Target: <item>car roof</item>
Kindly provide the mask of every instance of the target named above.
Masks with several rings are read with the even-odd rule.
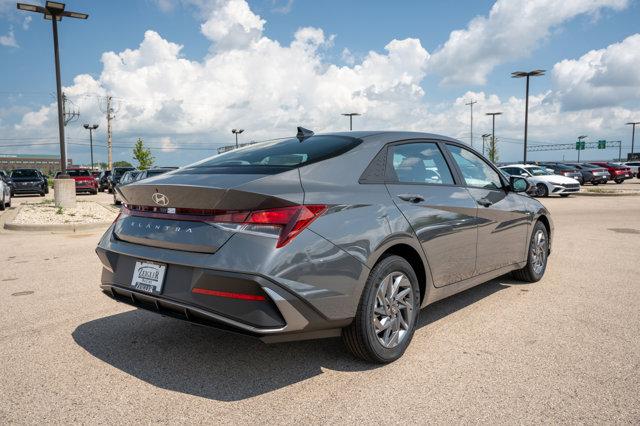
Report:
[[[529,167],[541,167],[535,164],[510,164],[508,165],[500,166],[501,168],[504,167],[522,167],[520,168]]]

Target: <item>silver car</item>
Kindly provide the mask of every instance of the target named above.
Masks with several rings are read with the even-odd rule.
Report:
[[[124,204],[121,214],[100,241],[96,251],[103,265],[101,289],[113,299],[168,316],[255,336],[267,342],[340,336],[353,355],[371,362],[384,363],[400,358],[412,339],[420,310],[436,301],[507,273],[531,283],[543,278],[552,241],[552,222],[548,210],[525,193],[529,186],[522,177],[506,178],[490,161],[457,140],[433,134],[401,132],[356,132],[316,135],[300,127],[297,137],[257,144],[218,155],[183,168],[118,188]]]
[[[9,177],[3,171],[0,175],[0,211],[4,211],[6,207],[11,207],[11,188],[9,182]]]

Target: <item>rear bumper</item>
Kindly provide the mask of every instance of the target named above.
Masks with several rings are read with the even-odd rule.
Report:
[[[101,288],[106,295],[118,301],[164,315],[211,327],[257,337],[266,342],[272,342],[338,336],[342,327],[346,326],[352,320],[329,320],[303,299],[272,279],[258,275],[217,270],[173,264],[168,264],[162,291],[159,295],[140,292],[130,286],[135,264],[140,259],[98,247],[96,251],[103,264]],[[194,288],[223,292],[248,294],[262,296],[264,300],[244,300],[193,293]]]

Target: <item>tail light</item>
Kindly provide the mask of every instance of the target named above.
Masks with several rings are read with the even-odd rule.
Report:
[[[221,212],[206,220],[210,222],[216,223],[223,227],[237,231],[270,235],[279,237],[276,247],[282,247],[294,238],[301,232],[314,220],[326,211],[327,205],[301,205],[297,206],[245,212]]]
[[[151,217],[174,220],[199,221],[213,223],[220,227],[237,232],[250,233],[269,236],[278,238],[277,248],[283,247],[305,229],[314,220],[326,211],[328,205],[301,205],[263,210],[247,211],[213,210],[182,208],[160,208],[156,207],[127,205],[122,209],[124,215],[129,215]]]

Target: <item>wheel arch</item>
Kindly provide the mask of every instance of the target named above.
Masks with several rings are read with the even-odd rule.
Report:
[[[420,293],[420,306],[423,302],[426,298],[426,294],[428,290],[427,282],[430,282],[430,272],[426,263],[418,250],[410,244],[403,242],[399,242],[385,248],[371,264],[374,265],[384,258],[392,255],[396,255],[406,260],[411,266],[416,274],[418,281]]]

